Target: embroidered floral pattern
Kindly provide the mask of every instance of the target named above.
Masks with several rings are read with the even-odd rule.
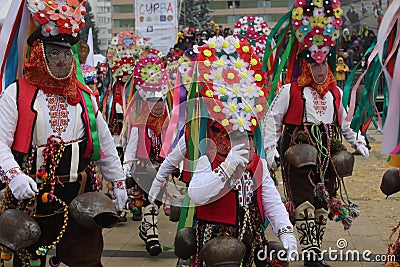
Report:
[[[46,95],[46,100],[48,104],[50,118],[50,122],[53,133],[60,135],[61,133],[65,132],[69,123],[69,119],[68,117],[69,113],[67,109],[67,101],[66,97],[59,95]]]
[[[327,103],[326,105],[325,95],[322,99],[316,90],[312,90],[313,104],[314,109],[318,115],[319,114],[320,116],[324,115],[327,109]]]
[[[240,180],[238,180],[234,183],[233,188],[238,191],[238,195],[239,205],[241,207],[245,207],[249,205],[252,201],[253,193],[253,186],[254,184],[249,171],[245,171],[242,176]]]

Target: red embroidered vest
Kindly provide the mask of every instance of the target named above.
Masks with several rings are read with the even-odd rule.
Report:
[[[239,206],[237,196],[237,192],[231,190],[225,195],[214,202],[196,207],[196,215],[198,219],[210,222],[228,224],[233,225],[237,225],[237,212]],[[256,196],[257,205],[258,205],[263,222],[264,220],[264,214],[262,204],[262,189],[263,167],[260,157],[255,153],[254,156],[251,167],[249,171],[254,178],[257,188],[254,195]],[[214,169],[219,166],[219,163],[214,160],[212,164],[212,168]]]
[[[14,141],[12,145],[12,150],[26,154],[28,153],[32,143],[33,133],[35,125],[37,114],[33,107],[39,88],[30,84],[26,82],[25,78],[21,78],[17,80],[17,99],[18,119],[16,128],[14,136]],[[87,92],[92,93],[83,84],[77,81],[77,87]],[[84,123],[87,130],[89,126],[89,123],[86,118],[88,116],[83,116]]]
[[[305,100],[303,96],[303,91],[304,87],[300,87],[296,81],[291,84],[290,95],[289,106],[286,114],[283,120],[283,124],[300,125],[303,123],[303,119],[305,106]],[[339,109],[341,100],[340,90],[335,86],[334,86],[329,90],[332,94],[334,99],[334,103],[335,111],[337,117],[338,125],[341,125],[341,118],[339,113]]]

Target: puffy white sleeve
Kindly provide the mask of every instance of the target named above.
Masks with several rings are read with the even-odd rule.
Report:
[[[0,96],[0,158],[0,179],[4,182],[3,175],[11,169],[20,167],[14,158],[11,149],[13,142],[18,120],[17,97],[17,84],[13,82]]]
[[[359,142],[363,143],[365,146],[365,140],[364,136],[362,136],[360,132],[357,133],[353,131],[350,126],[351,124],[351,120],[350,122],[346,120],[347,114],[347,113],[343,106],[342,101],[340,101],[339,114],[340,117],[341,115],[341,127],[343,136],[347,142],[348,142],[353,145],[354,143]],[[343,92],[340,88],[338,88],[340,92],[342,99]]]
[[[265,116],[264,123],[263,131],[264,141],[264,148],[267,150],[272,147],[276,146],[280,136],[280,128],[289,106],[290,96],[290,84],[285,84],[280,90],[279,94],[275,98],[271,104]]]
[[[207,156],[203,155],[198,159],[194,174],[193,175],[189,185],[188,192],[189,196],[193,201],[197,205],[203,205],[212,202],[220,195],[222,190],[225,186],[226,181],[226,177],[221,177],[222,174],[214,172],[211,167],[211,164]]]
[[[138,145],[138,128],[136,127],[132,127],[127,146],[126,145],[124,156],[124,161],[127,162],[132,160],[136,158],[137,149]]]
[[[271,177],[268,170],[266,161],[262,158],[263,169],[262,192],[262,203],[264,212],[269,220],[272,227],[273,232],[277,235],[279,229],[283,228],[287,226],[292,226],[292,225],[289,219],[289,216],[279,194]]]
[[[92,96],[92,101],[95,112],[97,112],[96,116],[96,120],[99,139],[100,144],[100,148],[103,154],[100,159],[96,162],[105,180],[110,182],[111,181],[125,180],[125,178],[119,156],[114,143],[114,140],[102,115],[97,106],[96,99]]]
[[[185,137],[184,135],[179,139],[178,143],[172,151],[167,156],[161,165],[159,169],[156,177],[161,181],[166,181],[171,173],[174,171],[185,158],[186,154],[186,146]]]

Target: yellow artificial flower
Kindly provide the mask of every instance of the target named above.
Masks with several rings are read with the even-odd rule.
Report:
[[[303,9],[300,7],[296,8],[292,11],[292,19],[295,20],[302,20],[303,16]]]
[[[340,18],[343,13],[343,10],[339,7],[338,7],[334,9],[333,10],[336,18]]]

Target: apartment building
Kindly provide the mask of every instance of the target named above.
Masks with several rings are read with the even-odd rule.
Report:
[[[99,47],[102,55],[106,55],[108,47],[111,41],[113,35],[112,34],[111,4],[112,0],[90,0],[90,3],[98,31],[98,37]]]
[[[114,35],[120,32],[125,31],[134,31],[135,27],[134,22],[135,24],[134,0],[111,0],[111,4],[112,30],[112,34]]]

